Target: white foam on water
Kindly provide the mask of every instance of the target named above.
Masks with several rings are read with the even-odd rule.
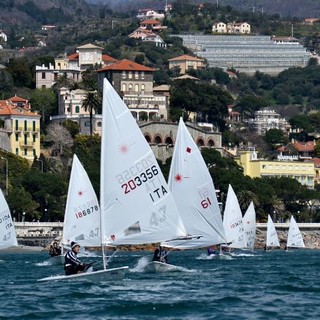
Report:
[[[149,262],[149,257],[145,256],[141,257],[138,261],[137,264],[134,268],[130,269],[130,272],[140,272],[140,273],[145,271],[145,269]]]
[[[254,254],[250,253],[231,253],[229,254],[233,257],[250,257],[255,256]]]
[[[50,260],[47,260],[42,262],[36,263],[34,264],[37,266],[41,266],[39,267],[46,266],[52,265],[52,264]]]
[[[196,260],[210,260],[219,258],[219,255],[208,255],[204,253],[200,254],[197,258],[196,256]]]

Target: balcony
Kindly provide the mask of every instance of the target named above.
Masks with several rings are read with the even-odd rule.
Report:
[[[35,142],[31,141],[25,141],[27,142],[23,141],[20,141],[19,144],[20,147],[28,147],[32,148],[31,147],[33,148],[35,144]]]

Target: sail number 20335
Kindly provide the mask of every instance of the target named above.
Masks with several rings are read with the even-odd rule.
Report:
[[[125,183],[121,185],[121,187],[124,191],[125,195],[126,194],[135,189],[139,186],[141,186],[141,185],[149,180],[151,180],[154,176],[158,175],[159,172],[156,166],[157,165],[154,165],[147,169],[146,170],[130,180]]]

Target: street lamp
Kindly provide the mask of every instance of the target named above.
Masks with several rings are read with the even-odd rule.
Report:
[[[44,215],[44,221],[48,220],[47,219],[47,208],[45,208],[44,211],[45,212]]]
[[[6,195],[8,195],[8,159],[4,157],[2,157],[0,158],[6,161]]]
[[[25,226],[25,217],[26,213],[24,212],[22,213],[23,217],[22,215],[22,221]]]
[[[35,160],[41,163],[41,172],[43,173],[44,166],[43,165],[43,160],[39,159],[37,159]]]

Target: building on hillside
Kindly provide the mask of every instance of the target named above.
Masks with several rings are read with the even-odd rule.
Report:
[[[169,65],[169,69],[172,69],[177,67],[180,68],[180,72],[181,74],[185,74],[187,70],[196,69],[203,69],[205,66],[205,60],[201,58],[195,57],[188,55],[182,55],[177,57],[169,59],[168,58]]]
[[[267,109],[263,109],[265,110],[260,110],[255,112],[255,118],[249,120],[249,126],[252,128],[256,130],[259,135],[265,135],[266,132],[271,129],[277,129],[281,130],[286,133],[290,130],[291,126],[290,125],[285,119],[280,117],[280,114],[277,113],[273,110]]]
[[[149,19],[156,19],[160,20],[164,19],[165,15],[164,13],[161,13],[151,9],[139,9],[138,11],[137,18],[142,20]]]
[[[275,44],[295,44],[299,45],[299,43],[298,39],[290,36],[291,37],[279,37],[273,36],[272,39]]]
[[[304,24],[310,25],[314,25],[312,24],[316,23],[320,22],[320,18],[305,18],[304,20]]]
[[[297,161],[298,157],[292,156],[293,157],[288,156],[283,158],[278,158],[281,160],[271,161],[262,159],[258,159],[256,151],[252,150],[243,150],[245,151],[240,151],[240,155],[235,158],[236,162],[242,167],[244,171],[244,175],[248,175],[252,178],[259,177],[289,177],[298,180],[301,184],[306,186],[309,188],[314,188],[314,180],[316,175],[315,171],[314,162],[309,162]]]
[[[153,19],[149,19],[151,20],[145,20],[140,22],[140,27],[151,31],[159,31],[166,28],[167,27],[163,27],[160,21]]]
[[[228,117],[227,115],[226,121],[229,125],[230,129],[232,126],[232,124],[239,123],[241,122],[241,116],[239,112],[233,110],[234,106],[235,105],[229,105],[227,106],[228,110]]]
[[[65,76],[69,79],[75,82],[77,82],[81,81],[81,72],[78,68],[78,70],[72,69],[57,69],[51,64],[50,63],[48,67],[43,64],[42,66],[36,66],[36,88],[50,88],[58,81],[59,77]]]
[[[2,131],[7,132],[10,142],[11,151],[17,155],[25,158],[31,161],[36,157],[40,157],[40,120],[41,116],[36,113],[31,112],[31,108],[28,100],[16,96],[6,100],[0,100],[0,119],[4,121]]]
[[[101,86],[105,77],[110,82],[134,115],[137,120],[150,120],[167,119],[167,113],[168,105],[166,105],[167,97],[155,95],[153,92],[153,74],[155,70],[153,69],[126,59],[124,59],[113,64],[102,68],[98,70],[98,78]]]
[[[216,22],[218,23],[214,23],[212,27],[212,32],[215,33],[227,33],[227,25],[225,23],[221,22]]]
[[[314,153],[315,141],[311,141],[303,142],[293,141],[292,144],[293,147],[297,152],[299,156],[299,159],[312,159],[314,155]]]
[[[178,35],[170,35],[174,37],[179,37],[183,39],[183,45],[194,51],[194,54],[206,60],[210,68],[211,67],[221,68],[225,70],[231,69],[251,75],[255,74],[256,71],[272,75],[276,75],[281,72],[289,68],[296,67],[306,67],[312,55],[307,49],[300,44],[295,42],[281,42],[276,45],[270,36],[242,35],[185,35]]]
[[[8,39],[7,34],[2,30],[0,30],[0,44],[2,42],[6,43]]]
[[[97,65],[101,67],[104,66],[110,65],[118,61],[118,60],[108,55],[102,53],[103,48],[89,43],[85,45],[77,47],[77,52],[74,53],[68,56],[66,54],[58,56],[55,60],[55,65],[49,64],[49,66],[41,65],[43,66],[36,66],[36,88],[51,88],[57,81],[59,76],[67,76],[67,78],[75,82],[82,81],[81,72],[90,68]]]
[[[159,35],[152,32],[144,28],[139,27],[128,36],[129,38],[140,39],[143,41],[147,42],[151,42],[155,43],[156,46],[166,48],[167,46],[167,45],[164,41]]]
[[[78,124],[80,133],[81,134],[90,135],[90,119],[89,110],[86,111],[82,106],[83,99],[85,99],[86,91],[81,89],[71,90],[64,88],[60,88],[58,96],[58,115],[52,116],[50,118],[51,121],[56,123],[63,124],[63,121],[70,120]],[[92,128],[93,133],[101,135],[102,125],[102,117],[100,114],[96,114],[94,109],[93,111]]]
[[[160,160],[164,163],[168,158],[172,157],[173,153],[173,147],[175,143],[177,134],[178,127],[178,123],[162,122],[149,122],[145,123],[140,123],[139,127],[156,156],[156,158]],[[204,126],[200,126],[195,123],[185,122],[188,130],[199,148],[213,148],[222,153],[222,136],[220,132],[216,132],[213,127]]]
[[[250,34],[251,32],[251,25],[246,22],[237,22],[239,23],[234,22],[232,23],[228,23],[227,26],[227,33],[234,34]]]
[[[57,27],[54,25],[42,25],[41,29],[44,31],[50,31],[55,29]]]

